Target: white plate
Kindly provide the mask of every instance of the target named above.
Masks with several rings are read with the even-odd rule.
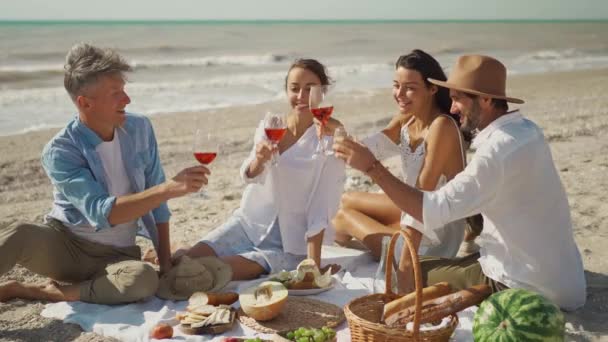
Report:
[[[334,279],[332,276],[330,285],[326,287],[322,288],[304,289],[300,290],[294,289],[289,289],[288,292],[289,295],[300,296],[312,295],[321,293],[329,290],[333,288],[335,284],[335,277]]]

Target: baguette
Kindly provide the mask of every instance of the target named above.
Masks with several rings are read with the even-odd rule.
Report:
[[[385,319],[402,310],[414,305],[416,297],[416,293],[412,291],[411,293],[387,303],[384,305],[383,316]],[[422,290],[422,302],[432,299],[436,298],[441,297],[451,292],[451,286],[446,282],[441,282],[434,285],[427,287]]]
[[[420,324],[435,322],[440,320],[449,315],[454,314],[467,308],[473,305],[478,305],[491,294],[492,290],[487,284],[478,285],[450,294],[424,302],[422,308]],[[414,307],[409,307],[394,314],[386,319],[386,324],[393,327],[404,325],[414,320]]]
[[[210,305],[214,306],[223,305],[230,305],[237,301],[239,297],[238,293],[233,292],[217,293],[195,292],[189,299],[189,307],[193,307],[192,308],[204,305]]]

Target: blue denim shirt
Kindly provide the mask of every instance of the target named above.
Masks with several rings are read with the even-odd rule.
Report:
[[[117,197],[109,195],[102,162],[96,148],[103,140],[76,117],[45,146],[42,155],[42,164],[54,187],[54,204],[49,216],[63,222],[68,226],[93,226],[97,231],[111,228],[108,218]],[[160,163],[157,143],[150,120],[143,116],[127,114],[125,123],[115,131],[119,136],[123,161],[133,192],[137,193],[164,182],[165,176]],[[138,223],[140,229],[138,233],[151,239],[155,247],[158,248],[158,236],[156,224],[169,222],[170,212],[165,202],[158,207],[141,217]]]

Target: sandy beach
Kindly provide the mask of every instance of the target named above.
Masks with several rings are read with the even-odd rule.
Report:
[[[608,341],[608,247],[608,183],[608,96],[608,70],[589,70],[510,77],[508,93],[526,100],[526,104],[520,106],[524,115],[538,123],[543,129],[552,149],[555,161],[569,198],[575,238],[584,261],[588,284],[587,304],[581,309],[567,314],[567,340],[582,341]],[[166,174],[169,178],[182,168],[195,163],[190,151],[194,128],[208,125],[224,136],[223,146],[217,159],[211,166],[212,173],[208,189],[211,199],[205,200],[188,197],[172,200],[169,204],[173,214],[171,221],[171,234],[173,243],[194,243],[210,230],[222,223],[238,205],[244,187],[238,177],[238,167],[251,148],[251,138],[257,123],[268,110],[286,110],[286,103],[275,102],[264,104],[232,107],[192,113],[160,114],[152,117]],[[52,188],[40,164],[40,154],[43,146],[59,129],[51,129],[0,138],[0,227],[18,220],[40,222],[51,207]],[[39,316],[46,303],[14,300],[7,303],[0,303],[0,341],[111,341],[115,340],[90,333],[85,333],[77,326]],[[351,134],[362,137],[384,124],[395,110],[389,87],[384,89],[357,92],[336,100],[336,117],[344,123]],[[44,282],[45,280],[18,266],[0,278],[0,283],[10,279],[33,282]],[[369,189],[373,187],[369,180],[358,172],[348,169],[347,189]],[[145,250],[150,244],[139,238],[138,242]]]

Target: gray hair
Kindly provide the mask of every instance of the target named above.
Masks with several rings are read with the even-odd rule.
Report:
[[[74,100],[81,94],[84,88],[96,82],[101,76],[118,73],[122,76],[123,73],[132,71],[132,67],[115,51],[111,49],[96,47],[86,43],[80,43],[73,46],[68,53],[66,57],[64,80],[64,86],[70,96]]]

